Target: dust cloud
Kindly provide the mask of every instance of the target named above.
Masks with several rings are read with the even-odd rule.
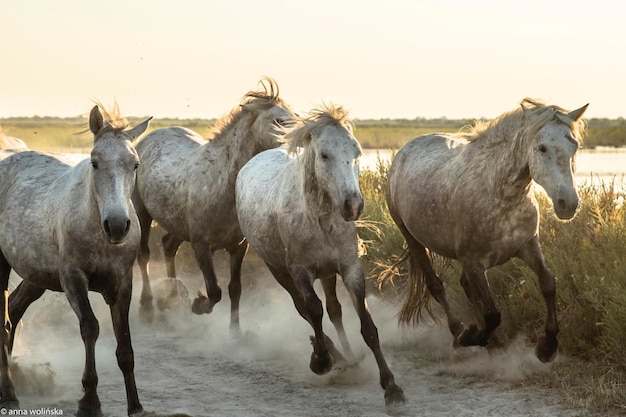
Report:
[[[228,256],[224,253],[216,257],[217,272],[223,292],[222,300],[209,315],[198,316],[185,309],[158,312],[152,324],[143,323],[138,312],[141,283],[139,271],[135,271],[130,320],[135,359],[135,373],[140,399],[145,409],[163,415],[178,413],[191,416],[379,416],[390,415],[415,416],[575,416],[584,414],[559,406],[556,397],[545,392],[538,396],[514,384],[534,373],[549,371],[550,365],[541,364],[533,355],[532,347],[519,340],[503,350],[490,353],[480,348],[452,349],[449,331],[439,326],[411,328],[397,326],[396,315],[398,306],[371,295],[368,301],[387,361],[398,383],[404,390],[408,403],[400,409],[386,410],[375,359],[360,336],[360,323],[343,285],[339,283],[339,295],[342,303],[345,328],[356,358],[343,368],[318,377],[309,370],[311,327],[297,313],[288,293],[277,284],[259,260],[250,255],[244,261],[240,315],[243,334],[235,339],[229,330],[230,304],[228,293]],[[62,294],[48,292],[26,312],[15,344],[14,367],[17,394],[22,408],[57,407],[72,416],[82,392],[81,379],[84,360],[84,351],[76,317]],[[108,307],[98,293],[89,296],[100,325],[100,334],[96,346],[96,364],[99,376],[98,390],[104,416],[126,416],[126,401],[123,379],[115,358],[115,341]],[[180,283],[192,298],[204,285],[201,274],[193,267],[179,267]],[[164,267],[155,261],[151,263],[153,282],[165,277]],[[325,315],[324,330],[339,346],[333,326]],[[154,285],[156,299],[160,288],[169,291],[171,286]]]

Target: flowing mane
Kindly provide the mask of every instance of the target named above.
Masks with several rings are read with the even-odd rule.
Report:
[[[242,98],[240,105],[231,110],[229,113],[219,119],[212,128],[207,140],[210,141],[220,137],[226,134],[231,126],[235,126],[240,117],[244,114],[244,109],[259,111],[265,110],[273,106],[286,106],[284,102],[279,96],[279,87],[275,80],[269,77],[263,77],[259,82],[259,90],[247,92]]]
[[[353,133],[354,128],[354,124],[348,117],[348,112],[341,106],[330,105],[322,105],[320,109],[315,109],[309,112],[308,116],[302,117],[296,119],[296,127],[283,133],[283,139],[289,143],[288,153],[297,153],[299,148],[306,148],[311,139],[312,135],[324,128],[331,125],[338,127],[343,127]]]
[[[463,138],[471,142],[481,141],[490,144],[495,144],[509,138],[524,142],[528,139],[532,140],[536,133],[548,123],[554,120],[564,123],[569,120],[568,127],[570,127],[575,140],[580,144],[583,138],[586,126],[583,120],[575,121],[565,118],[557,118],[557,114],[566,115],[567,111],[559,106],[546,104],[539,100],[526,98],[521,101],[519,108],[503,114],[488,122],[477,121],[468,133],[460,134]]]

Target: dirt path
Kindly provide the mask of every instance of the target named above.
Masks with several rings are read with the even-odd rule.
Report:
[[[320,377],[309,371],[308,362],[311,351],[308,324],[298,316],[287,294],[268,277],[264,277],[265,285],[245,288],[242,300],[241,323],[245,333],[242,339],[233,339],[228,332],[229,304],[227,293],[211,315],[199,317],[191,314],[173,315],[152,325],[144,325],[138,320],[136,296],[131,307],[131,321],[139,395],[145,409],[161,415],[181,413],[196,417],[205,416],[364,416],[579,416],[585,413],[575,410],[567,410],[558,404],[558,397],[520,386],[525,376],[550,369],[533,358],[532,347],[515,346],[502,353],[489,355],[482,349],[451,350],[448,330],[397,328],[393,307],[372,297],[369,302],[387,359],[398,383],[404,390],[409,403],[398,409],[386,410],[374,358],[361,338],[357,319],[350,304],[344,301],[344,318],[353,349],[358,356],[358,364]],[[33,410],[43,408],[63,410],[63,415],[73,415],[81,390],[80,382],[84,357],[77,321],[63,295],[47,293],[26,313],[14,353],[19,368],[17,389],[23,409]],[[123,381],[115,359],[115,346],[108,309],[98,294],[92,294],[91,299],[102,330],[97,345],[97,367],[99,374],[99,392],[105,416],[117,417],[127,415]],[[196,276],[185,281],[193,294],[201,285],[200,278]],[[336,334],[327,322],[327,333],[332,337]],[[139,291],[140,280],[136,279],[135,292]]]

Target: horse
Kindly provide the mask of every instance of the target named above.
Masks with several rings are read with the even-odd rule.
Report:
[[[345,359],[322,329],[323,307],[313,288],[314,280],[320,279],[325,293],[329,318],[336,328],[345,350],[350,351],[343,328],[341,307],[336,296],[336,280],[339,273],[350,295],[361,322],[361,332],[366,343],[373,352],[379,367],[381,384],[385,392],[386,405],[405,403],[403,391],[394,381],[394,377],[386,362],[379,344],[378,332],[366,305],[364,273],[358,255],[358,244],[355,222],[361,215],[363,208],[363,198],[360,191],[358,159],[362,149],[353,134],[353,126],[344,109],[339,106],[325,106],[311,111],[307,117],[297,117],[295,126],[283,131],[284,140],[290,143],[288,148],[283,147],[262,152],[250,160],[240,171],[236,183],[236,207],[242,233],[264,261],[275,278],[289,293],[299,314],[312,326],[315,336],[311,338],[313,349],[309,368],[315,373],[321,375],[331,371],[334,362],[345,363]],[[299,147],[304,149],[296,154]]]
[[[13,154],[28,149],[28,148],[24,141],[15,137],[7,136],[3,134],[0,127],[0,161]]]
[[[0,150],[10,150],[19,151],[28,149],[28,148],[25,142],[18,138],[10,136],[7,136],[0,131]]]
[[[389,170],[386,198],[391,216],[406,240],[407,250],[401,260],[409,259],[408,292],[399,315],[400,322],[418,322],[424,307],[434,318],[431,303],[432,297],[442,306],[456,346],[487,346],[492,332],[500,325],[501,315],[492,298],[485,271],[514,257],[523,260],[537,276],[547,307],[545,333],[536,343],[535,354],[541,362],[551,362],[556,355],[558,326],[555,302],[556,290],[555,277],[548,267],[538,240],[539,212],[532,184],[539,184],[547,194],[559,219],[566,220],[574,217],[580,204],[573,177],[575,156],[586,128],[582,117],[588,105],[569,112],[557,106],[526,98],[518,108],[503,114],[488,123],[478,123],[469,132],[454,134],[427,134],[411,140],[396,153]],[[428,250],[447,258],[459,260],[462,267],[460,282],[467,297],[482,315],[480,326],[473,324],[466,328],[450,309],[442,280],[435,273]]]
[[[117,360],[124,377],[129,415],[141,413],[143,409],[138,397],[134,374],[134,356],[131,342],[128,318],[132,286],[132,271],[140,241],[140,228],[131,200],[139,159],[131,142],[147,129],[150,118],[133,128],[120,115],[118,105],[109,112],[97,105],[90,111],[89,128],[94,137],[91,158],[74,165],[52,155],[33,151],[15,153],[0,162],[0,283],[5,294],[0,299],[0,311],[4,312],[5,331],[0,332],[3,349],[0,353],[0,406],[17,407],[19,403],[15,394],[8,363],[15,333],[15,327],[30,304],[42,296],[46,290],[64,292],[79,321],[86,357],[82,379],[83,395],[78,404],[78,416],[101,416],[101,405],[97,392],[98,379],[95,363],[95,345],[99,332],[99,324],[90,305],[88,291],[100,292],[109,306],[117,345]],[[10,270],[15,271],[23,280],[6,301]]]
[[[175,256],[182,241],[189,241],[203,275],[207,296],[199,292],[191,307],[194,314],[209,314],[222,296],[214,268],[213,253],[219,249],[226,249],[230,256],[231,279],[228,287],[231,301],[231,315],[230,328],[235,334],[240,332],[238,308],[241,292],[241,265],[248,246],[240,230],[235,209],[235,180],[240,168],[255,154],[280,145],[276,138],[277,127],[289,121],[294,116],[288,105],[280,98],[277,84],[273,79],[266,77],[259,81],[259,90],[247,92],[240,105],[218,120],[210,138],[206,140],[196,133],[183,127],[169,127],[153,131],[135,146],[143,164],[137,173],[137,185],[133,198],[141,226],[141,243],[137,260],[141,270],[143,286],[140,298],[140,314],[146,320],[153,320],[153,298],[148,271],[150,252],[148,244],[151,224],[154,219],[166,232],[162,239],[168,278],[176,278]]]

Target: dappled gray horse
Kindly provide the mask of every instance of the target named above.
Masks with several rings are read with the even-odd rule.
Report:
[[[584,129],[581,118],[587,106],[571,112],[526,98],[518,109],[504,114],[489,123],[477,125],[471,133],[424,135],[410,141],[397,153],[390,168],[388,179],[387,201],[391,215],[407,242],[410,262],[408,292],[400,317],[404,322],[417,321],[431,294],[444,309],[455,342],[463,346],[486,345],[492,332],[500,323],[500,313],[494,303],[485,274],[486,270],[516,257],[521,259],[539,276],[539,283],[547,305],[545,336],[538,340],[535,353],[543,363],[552,360],[556,353],[558,327],[555,302],[555,277],[548,268],[538,241],[539,210],[532,188],[533,180],[543,188],[553,203],[555,213],[559,219],[572,219],[580,205],[573,178],[574,156],[579,147]],[[459,260],[462,266],[461,284],[468,298],[482,313],[482,324],[465,327],[450,309],[443,284],[434,271],[426,248],[445,257]]]
[[[365,341],[374,354],[380,371],[380,382],[384,390],[387,405],[406,401],[402,389],[395,384],[393,375],[387,365],[380,347],[377,330],[366,305],[364,273],[359,259],[355,222],[362,213],[363,200],[359,187],[358,159],[362,149],[353,135],[353,127],[342,107],[329,107],[313,111],[308,118],[298,120],[296,127],[285,135],[290,142],[289,150],[282,148],[265,151],[250,160],[240,171],[236,183],[237,211],[242,231],[252,246],[265,262],[276,279],[290,294],[299,313],[313,327],[314,333],[310,369],[317,374],[328,373],[334,362],[345,362],[344,358],[322,330],[323,307],[313,288],[314,280],[320,279],[326,294],[328,315],[337,329],[345,349],[349,349],[341,321],[341,309],[335,293],[336,274],[340,274],[353,302],[361,322],[361,332]],[[303,148],[302,152],[294,156],[299,148]]]
[[[136,191],[133,198],[142,227],[142,237],[138,259],[143,279],[143,288],[140,301],[142,316],[151,319],[153,315],[153,297],[148,274],[150,225],[153,219],[167,232],[162,239],[168,277],[175,278],[175,255],[182,242],[189,241],[203,275],[208,296],[199,293],[192,305],[192,311],[197,314],[210,313],[222,296],[214,269],[213,254],[216,250],[226,249],[230,255],[231,278],[229,288],[231,303],[231,330],[240,332],[238,307],[241,293],[241,265],[248,246],[240,230],[235,209],[235,180],[240,168],[252,157],[261,151],[279,146],[276,136],[277,127],[291,119],[293,113],[280,97],[278,87],[273,80],[266,78],[260,82],[261,90],[247,93],[239,106],[218,121],[211,138],[207,140],[187,128],[175,127],[154,130],[135,146],[143,163],[138,172]]]
[[[116,356],[125,381],[129,415],[142,412],[134,377],[134,359],[129,329],[128,317],[132,286],[132,270],[140,240],[139,223],[131,202],[131,194],[135,184],[135,172],[140,162],[131,142],[146,130],[149,119],[132,129],[120,115],[117,107],[110,113],[95,106],[90,113],[89,128],[95,137],[91,157],[73,166],[51,155],[32,151],[25,151],[14,154],[0,162],[0,283],[5,294],[0,299],[0,311],[5,312],[4,325],[10,327],[10,341],[7,332],[0,332],[3,349],[0,353],[0,406],[16,407],[18,403],[10,376],[8,360],[17,324],[30,304],[39,298],[46,290],[63,291],[79,320],[80,331],[85,347],[85,366],[82,378],[83,396],[78,402],[78,416],[101,415],[97,387],[98,379],[95,364],[95,345],[99,332],[99,325],[90,305],[88,291],[100,292],[110,308],[117,345]],[[9,276],[12,269],[24,280],[11,294],[6,318],[6,299]]]

